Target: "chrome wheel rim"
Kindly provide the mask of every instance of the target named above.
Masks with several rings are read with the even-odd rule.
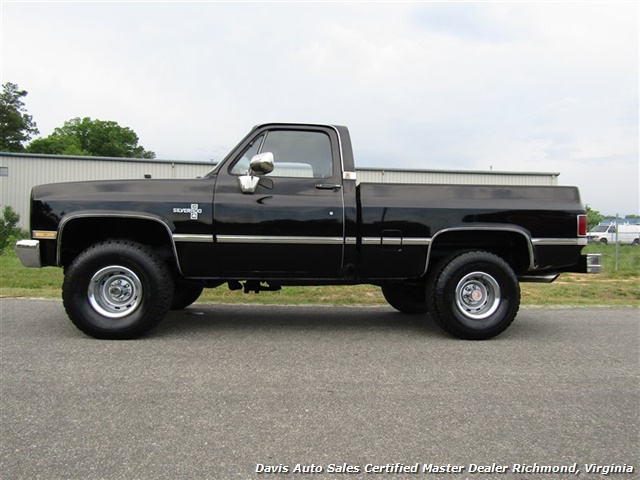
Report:
[[[137,275],[128,268],[120,266],[109,266],[100,270],[94,274],[89,283],[88,294],[89,303],[96,312],[105,317],[115,319],[124,317],[134,312],[140,306],[142,299],[142,285]]]
[[[466,275],[458,282],[455,292],[455,302],[459,312],[466,317],[473,320],[483,320],[494,314],[500,305],[501,293],[500,287],[495,278],[485,272],[474,272]]]

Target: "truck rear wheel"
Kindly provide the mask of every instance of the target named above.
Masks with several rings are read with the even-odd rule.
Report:
[[[81,330],[92,337],[104,339],[128,339],[141,336],[157,325],[166,315],[171,305],[173,293],[173,282],[168,266],[149,248],[135,242],[120,240],[113,240],[96,244],[88,248],[77,257],[66,270],[63,286],[63,302],[69,318]]]
[[[426,298],[424,285],[409,285],[401,283],[390,283],[382,286],[382,291],[383,295],[387,301],[392,307],[401,312],[407,314],[423,314],[428,311],[426,302]]]
[[[477,340],[487,339],[502,333],[513,322],[519,308],[520,298],[520,290],[518,280],[510,266],[501,258],[494,254],[484,251],[468,251],[441,263],[430,276],[427,286],[427,304],[434,319],[441,327],[459,338]]]

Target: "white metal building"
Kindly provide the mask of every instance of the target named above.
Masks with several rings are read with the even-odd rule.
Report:
[[[449,184],[472,184],[495,185],[519,185],[556,186],[559,173],[539,172],[478,171],[464,170],[444,170],[424,169],[416,170],[394,169],[357,168],[357,177],[359,182],[394,183]]]
[[[173,160],[175,161],[138,159],[8,153],[0,152],[0,211],[8,204],[21,216],[19,226],[24,229],[28,228],[30,191],[33,186],[41,184],[72,181],[143,178],[148,175],[154,178],[193,178],[205,175],[214,167],[213,163]],[[556,185],[559,173],[450,170],[418,170],[357,168],[357,178],[358,182],[462,184],[525,185],[551,186]]]
[[[89,180],[124,179],[143,178],[148,175],[154,178],[192,178],[205,175],[214,167],[213,163],[116,158],[77,156],[64,156],[33,154],[21,154],[0,152],[0,209],[4,209],[5,205],[10,205],[20,216],[19,227],[28,229],[30,192],[32,187],[39,184]]]

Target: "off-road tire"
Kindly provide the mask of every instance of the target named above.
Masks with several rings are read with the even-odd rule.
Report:
[[[432,318],[445,330],[461,339],[480,340],[488,339],[500,334],[510,326],[518,312],[520,301],[520,290],[517,278],[509,264],[500,257],[492,253],[484,251],[468,251],[440,262],[429,275],[427,283],[427,305]]]
[[[81,331],[93,337],[103,339],[129,339],[138,337],[146,333],[163,320],[170,308],[174,291],[172,278],[167,264],[148,247],[135,242],[123,240],[108,240],[94,245],[79,254],[66,270],[63,285],[63,304],[70,319]]]

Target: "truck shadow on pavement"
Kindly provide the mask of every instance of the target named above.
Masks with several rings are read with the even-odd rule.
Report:
[[[171,312],[159,326],[150,334],[155,337],[162,336],[170,336],[177,333],[201,333],[245,330],[252,331],[278,330],[283,331],[324,330],[328,332],[362,330],[360,331],[383,330],[389,332],[449,337],[433,321],[428,315],[404,315],[388,307],[347,307],[303,306],[239,305],[195,304],[184,310]]]

